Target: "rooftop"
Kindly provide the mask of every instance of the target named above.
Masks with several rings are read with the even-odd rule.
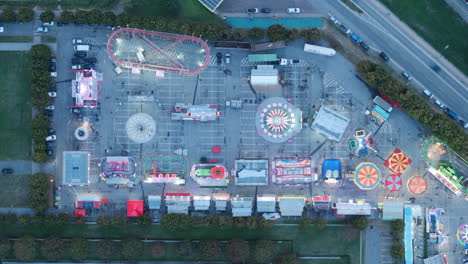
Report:
[[[313,123],[312,124],[311,128],[322,134],[332,140],[339,142],[341,139],[350,122],[350,119],[326,106],[322,105]]]
[[[87,185],[89,178],[89,160],[90,160],[88,152],[76,151],[63,151],[63,185]]]

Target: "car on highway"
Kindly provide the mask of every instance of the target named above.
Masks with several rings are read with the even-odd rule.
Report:
[[[350,34],[351,32],[351,30],[350,30],[346,27],[344,25],[340,25],[339,28],[340,30],[346,34]]]
[[[350,38],[358,44],[360,44],[362,41],[357,35],[353,33],[353,34],[350,35]]]
[[[445,108],[444,111],[448,116],[454,120],[457,120],[458,119],[458,115],[453,111],[449,108]]]
[[[55,92],[48,92],[48,96],[53,98],[56,97],[57,93]]]
[[[221,65],[222,63],[222,53],[218,52],[216,55],[217,61],[217,65]]]
[[[83,58],[87,56],[87,53],[84,51],[78,51],[74,53],[75,58],[76,57]]]
[[[299,14],[301,12],[300,8],[287,8],[287,13],[292,14]]]
[[[444,104],[443,104],[437,99],[434,101],[437,106],[442,109],[445,107]]]
[[[385,61],[389,61],[389,58],[386,53],[382,52],[378,55]]]
[[[55,109],[54,105],[49,105],[44,108],[46,110],[54,110]]]
[[[56,135],[51,135],[46,137],[46,141],[55,141],[56,139]]]
[[[81,39],[73,39],[72,42],[74,44],[83,44],[83,40]]]
[[[412,80],[412,76],[410,74],[405,71],[406,72],[402,72],[402,76],[408,80],[409,81],[410,81]]]
[[[13,174],[14,170],[11,168],[3,168],[2,170],[2,174]]]
[[[261,13],[271,13],[271,9],[269,8],[261,8]]]
[[[329,18],[334,24],[337,24],[338,22],[338,20],[334,17],[330,15]]]
[[[360,43],[360,45],[364,50],[368,51],[370,49],[368,45],[367,45],[364,41]]]
[[[36,30],[36,32],[41,33],[47,33],[48,32],[48,28],[46,27],[38,27]]]
[[[247,13],[251,14],[255,14],[259,12],[259,9],[257,8],[249,8],[248,10],[247,8]]]
[[[463,119],[459,119],[458,122],[462,127],[466,129],[467,127],[468,129],[468,125]]]
[[[230,64],[231,54],[230,53],[226,53],[225,56],[225,62],[226,64]]]
[[[422,92],[430,99],[432,99],[434,96],[431,92],[426,89]]]
[[[436,64],[435,64],[431,66],[431,69],[435,71],[436,72],[440,72],[441,68]]]

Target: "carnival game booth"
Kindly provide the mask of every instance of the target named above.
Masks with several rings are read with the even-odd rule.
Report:
[[[217,120],[220,115],[221,117],[221,112],[217,110],[217,105],[195,105],[180,103],[176,103],[174,110],[170,110],[169,112],[171,115],[171,120],[180,121],[213,121]]]
[[[92,216],[94,211],[101,208],[102,201],[103,200],[98,197],[94,196],[82,196],[78,197],[75,203],[75,207],[76,207],[75,211],[75,215],[79,215],[76,217],[84,217],[90,215]]]
[[[257,195],[257,202],[256,204],[258,213],[263,213],[276,212],[276,195],[268,194],[259,194],[261,195]]]
[[[91,69],[92,70],[79,70],[75,71],[76,75],[75,79],[71,82],[71,95],[74,100],[75,104],[72,108],[77,108],[88,107],[93,108],[97,106],[99,86],[103,79],[103,74],[95,71]]]
[[[191,205],[191,194],[189,193],[166,193],[165,197],[165,201],[167,208],[167,212],[169,213],[188,214],[188,210]]]
[[[342,179],[341,165],[341,161],[338,159],[325,159],[322,164],[322,178],[324,182],[329,183],[336,183]]]
[[[313,168],[311,159],[277,159],[272,162],[273,173],[272,178],[272,182],[279,184],[286,184],[290,185],[303,184],[314,182],[318,180],[318,176],[316,172],[316,168]]]
[[[288,197],[284,196],[286,197],[280,197],[278,198],[279,202],[279,207],[281,215],[282,216],[293,216],[298,217],[302,216],[303,211],[306,204],[306,200],[305,197]]]
[[[184,174],[186,176],[186,162],[184,157],[178,156],[146,156],[142,158],[142,171],[145,177],[144,182],[147,183],[169,183],[178,185],[185,184]]]
[[[216,211],[226,211],[227,207],[227,203],[230,199],[230,194],[224,193],[215,193],[213,194],[213,198],[215,205]]]
[[[99,164],[100,168],[100,173],[101,179],[105,181],[108,184],[126,184],[130,181],[135,181],[136,171],[136,164],[135,160],[131,157],[123,156],[109,156],[101,159],[101,163]]]
[[[193,202],[194,210],[197,211],[208,211],[210,207],[211,203],[211,197],[207,195],[194,195],[193,198]]]
[[[329,210],[331,207],[331,197],[327,195],[323,195],[325,196],[315,196],[312,198],[314,210]]]
[[[357,200],[355,203],[352,199],[347,202],[341,202],[341,201],[332,204],[332,208],[334,211],[335,215],[339,217],[343,217],[349,215],[371,215],[372,213],[372,209],[376,209],[369,204],[361,200]]]
[[[228,183],[228,174],[227,170],[223,165],[219,164],[193,164],[190,174],[191,178],[196,182],[202,187],[226,187]]]
[[[235,161],[235,185],[247,186],[252,185],[268,185],[268,170],[269,164],[268,160],[253,160],[241,159]]]
[[[136,217],[140,216],[144,214],[144,201],[142,200],[128,200],[127,203],[127,217]]]
[[[231,198],[231,202],[232,214],[233,217],[247,217],[252,215],[253,207],[253,197],[247,197],[237,196]]]

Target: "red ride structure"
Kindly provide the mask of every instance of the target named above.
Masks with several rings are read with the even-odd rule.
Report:
[[[189,75],[195,75],[200,73],[208,66],[210,59],[210,50],[206,42],[199,38],[191,36],[182,35],[127,28],[122,28],[112,33],[107,42],[107,52],[112,61],[121,66],[127,68],[134,68],[146,70],[161,71],[166,71]]]

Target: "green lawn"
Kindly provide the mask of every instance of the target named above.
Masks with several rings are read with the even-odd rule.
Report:
[[[0,192],[0,207],[4,208],[17,207],[27,207],[29,202],[29,183],[30,175],[19,175],[13,174],[15,175],[2,175],[0,178],[0,186],[7,186],[7,188],[3,188]]]
[[[0,79],[0,110],[0,160],[29,160],[31,157],[31,135],[30,126],[32,111],[30,100],[30,77],[31,71],[30,58],[28,52],[0,52],[0,71],[2,76]]]
[[[468,27],[460,17],[452,11],[445,1],[437,0],[381,0],[382,2],[422,37],[464,73],[468,74],[468,42]],[[447,49],[444,48],[449,45]]]
[[[56,38],[55,36],[51,36],[45,35],[47,36],[42,35],[44,36],[41,36],[41,42],[44,43],[54,43],[56,42]]]
[[[110,9],[114,8],[117,4],[119,0],[63,0],[59,1],[55,0],[26,0],[22,1],[0,1],[0,5],[4,6],[19,7],[32,7],[37,6],[49,8],[57,8],[59,2],[62,9],[85,8],[87,9],[92,8],[106,9]]]
[[[33,39],[32,36],[2,36],[4,35],[0,36],[0,42],[5,43],[32,43]]]
[[[327,227],[322,230],[311,228],[304,230],[294,226],[290,227],[279,226],[275,226],[271,229],[255,230],[238,229],[226,230],[222,230],[215,228],[197,227],[193,227],[184,232],[169,232],[156,225],[147,227],[143,227],[136,225],[102,227],[95,225],[78,225],[38,227],[29,225],[25,226],[19,225],[4,225],[4,228],[0,229],[0,236],[13,237],[19,237],[27,234],[37,237],[43,237],[54,235],[65,237],[110,238],[123,238],[132,237],[152,239],[209,239],[228,240],[234,238],[250,240],[266,239],[283,241],[286,246],[280,245],[281,251],[285,251],[292,250],[301,256],[311,256],[315,255],[334,256],[340,256],[349,255],[352,263],[359,263],[359,233],[348,227]]]
[[[196,0],[169,1],[167,0],[141,0],[131,8],[126,10],[129,15],[140,16],[161,16],[176,19],[184,19],[193,21],[216,22],[220,20]],[[182,6],[178,7],[180,2]]]

